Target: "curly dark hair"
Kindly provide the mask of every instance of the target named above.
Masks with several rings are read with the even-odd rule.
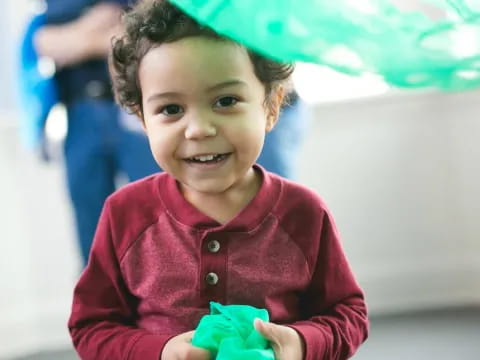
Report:
[[[112,50],[109,60],[114,93],[117,102],[132,113],[142,113],[142,95],[138,79],[138,72],[141,61],[149,50],[163,43],[173,42],[191,36],[203,36],[224,41],[231,41],[207,27],[202,25],[167,0],[143,0],[130,11],[124,15],[123,20],[125,27],[125,33],[121,37],[113,39]],[[248,54],[253,65],[257,77],[265,87],[265,102],[266,106],[272,106],[272,97],[279,88],[287,88],[290,76],[294,68],[292,64],[273,61],[251,50],[247,49]]]

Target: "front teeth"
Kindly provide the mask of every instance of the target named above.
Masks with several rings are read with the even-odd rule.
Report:
[[[206,155],[202,156],[198,156],[193,158],[194,160],[203,162],[208,161],[214,160],[213,159],[217,156],[215,155]]]

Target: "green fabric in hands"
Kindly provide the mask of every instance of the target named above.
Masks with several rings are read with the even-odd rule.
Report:
[[[214,359],[219,360],[275,360],[274,354],[268,341],[259,334],[254,328],[253,323],[255,318],[259,318],[264,321],[269,321],[269,316],[267,310],[261,309],[246,305],[224,305],[214,302],[210,302],[210,314],[202,317],[195,331],[192,341],[193,345],[210,351]]]
[[[300,61],[320,64],[349,75],[360,75],[364,73],[378,74],[390,85],[406,88],[435,87],[446,90],[463,90],[480,86],[480,0],[419,0],[413,1],[393,0],[191,0],[169,0],[202,23],[212,28],[217,32],[241,43],[252,49],[278,60],[290,62]]]

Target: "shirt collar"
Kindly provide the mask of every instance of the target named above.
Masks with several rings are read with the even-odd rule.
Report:
[[[222,225],[215,220],[204,214],[187,201],[182,194],[175,179],[170,174],[164,174],[158,178],[158,186],[159,194],[167,212],[177,221],[188,226],[203,230],[207,228],[217,228],[224,231],[239,231],[244,232],[252,230],[258,226],[272,210],[275,204],[280,199],[281,186],[281,182],[279,178],[274,175],[269,173],[259,165],[254,165],[254,170],[260,173],[262,181],[259,190],[255,196],[246,206],[243,210],[227,223]]]

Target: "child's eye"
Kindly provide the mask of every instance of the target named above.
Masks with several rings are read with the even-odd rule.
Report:
[[[177,115],[183,112],[183,108],[179,105],[174,104],[170,104],[161,108],[161,113],[168,116]]]
[[[234,105],[238,102],[238,99],[232,96],[226,96],[219,99],[215,102],[215,106],[218,107],[230,107]]]

